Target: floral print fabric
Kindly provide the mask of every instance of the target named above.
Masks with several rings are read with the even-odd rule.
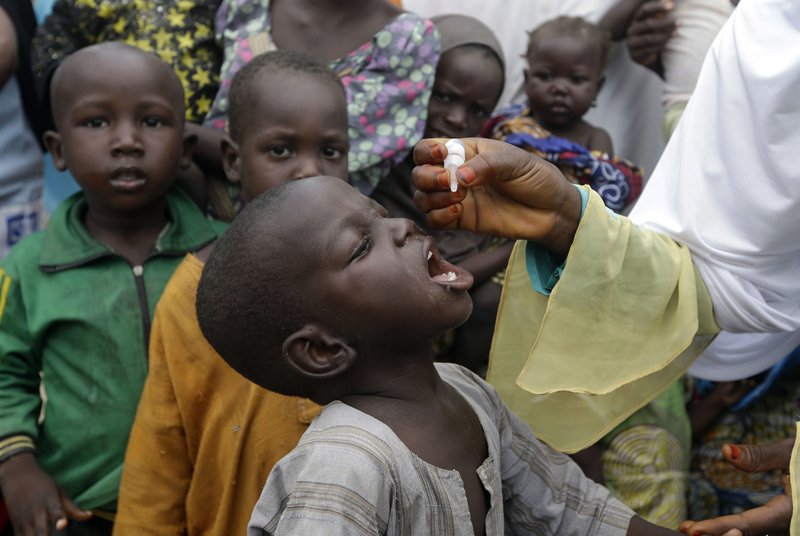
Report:
[[[427,116],[427,108],[440,51],[439,37],[432,22],[411,13],[402,13],[374,35],[372,39],[329,65],[340,77],[347,93],[350,138],[349,169],[351,183],[368,195],[392,166],[401,162],[422,136]],[[228,110],[228,96],[233,76],[255,56],[277,48],[271,36],[269,0],[224,0],[216,17],[217,39],[225,49],[220,89],[204,126],[225,129]]]

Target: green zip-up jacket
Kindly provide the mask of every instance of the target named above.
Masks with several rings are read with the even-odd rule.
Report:
[[[164,287],[186,253],[195,251],[217,239],[225,225],[207,220],[186,195],[176,188],[168,194],[169,223],[157,240],[152,255],[140,266],[134,266],[89,235],[82,223],[86,200],[79,192],[57,207],[47,230],[25,237],[0,264],[0,461],[22,450],[34,450],[38,462],[79,506],[86,509],[115,507],[127,441],[148,369],[147,356],[150,320]],[[40,377],[48,400],[42,409]]]

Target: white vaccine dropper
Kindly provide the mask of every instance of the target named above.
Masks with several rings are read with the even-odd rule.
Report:
[[[457,171],[458,167],[464,164],[465,160],[465,148],[462,142],[457,139],[451,139],[446,142],[447,156],[444,161],[444,167],[449,173],[450,188],[451,192],[456,192],[458,188]]]

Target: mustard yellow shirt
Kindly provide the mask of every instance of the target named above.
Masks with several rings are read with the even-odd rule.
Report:
[[[114,535],[186,534],[227,536],[245,533],[251,513],[274,464],[294,447],[312,419],[320,410],[319,406],[307,400],[279,395],[265,390],[246,380],[227,365],[202,336],[196,317],[194,302],[203,264],[195,255],[187,255],[169,282],[157,307],[152,328],[149,371],[129,442],[122,479]]]

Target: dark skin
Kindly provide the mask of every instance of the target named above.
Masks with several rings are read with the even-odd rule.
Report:
[[[304,237],[302,241],[292,241],[290,262],[299,272],[310,275],[300,282],[301,292],[313,297],[316,311],[308,315],[317,318],[287,338],[283,347],[288,360],[312,385],[311,399],[322,403],[337,399],[384,422],[413,453],[434,466],[459,471],[463,481],[475,534],[484,534],[488,499],[476,471],[488,456],[485,436],[476,415],[467,402],[439,377],[431,357],[430,340],[440,332],[463,322],[472,309],[467,291],[473,280],[469,274],[440,260],[433,241],[408,220],[387,218],[384,209],[340,181],[308,179],[303,191],[294,188],[277,219],[287,235]],[[432,279],[426,252],[430,251],[438,270],[453,270],[459,275],[449,284]],[[315,218],[305,216],[308,206],[314,206]],[[388,298],[398,307],[384,307]],[[284,238],[281,229],[276,229],[277,236]]]
[[[89,234],[111,248],[133,266],[141,264],[150,254],[156,238],[167,222],[165,195],[173,183],[178,169],[190,161],[192,142],[183,132],[183,96],[180,83],[169,67],[153,57],[124,45],[109,43],[79,50],[60,66],[51,85],[57,131],[46,132],[45,139],[57,168],[70,170],[85,193],[87,206],[83,221]],[[49,535],[53,528],[64,530],[68,519],[85,521],[92,515],[78,508],[38,465],[33,454],[25,453],[13,457],[0,465],[0,486],[16,535]]]
[[[575,188],[568,183],[556,168],[520,149],[494,140],[465,139],[467,163],[459,169],[459,191],[450,193],[448,175],[441,165],[447,153],[443,140],[423,140],[415,147],[414,156],[418,166],[413,173],[416,206],[426,212],[429,223],[440,228],[459,228],[536,242],[563,259],[571,247],[580,219],[580,197]],[[694,535],[702,534],[736,536],[780,533],[787,530],[791,517],[791,496],[787,494],[771,500],[767,505],[733,516],[725,516],[700,522],[688,521],[681,526],[681,531]],[[793,438],[782,443],[770,446],[726,445],[723,450],[724,457],[736,467],[746,471],[789,470]],[[657,534],[650,524],[642,528],[643,519],[634,518],[627,534]]]
[[[499,61],[489,49],[470,46],[452,48],[443,53],[438,64],[431,97],[428,108],[428,118],[424,133],[424,137],[458,138],[477,135],[495,107],[503,88],[504,72]]]
[[[567,36],[546,33],[538,36],[528,55],[528,68],[525,72],[525,89],[532,115],[542,126],[554,135],[574,141],[591,150],[598,150],[613,155],[613,146],[610,137],[606,131],[587,122],[582,118],[592,105],[604,82],[601,60],[594,43]]]
[[[273,0],[270,5],[270,13],[272,20],[272,37],[278,48],[302,51],[325,62],[340,58],[371,39],[377,32],[402,12],[399,8],[389,2],[382,0],[350,0],[346,1],[328,0]]]
[[[661,60],[661,54],[666,44],[673,35],[676,29],[676,22],[671,14],[675,4],[671,0],[619,0],[604,16],[599,25],[611,32],[612,38],[616,41],[624,39],[632,60],[656,72],[659,76],[663,76],[663,66]]]

